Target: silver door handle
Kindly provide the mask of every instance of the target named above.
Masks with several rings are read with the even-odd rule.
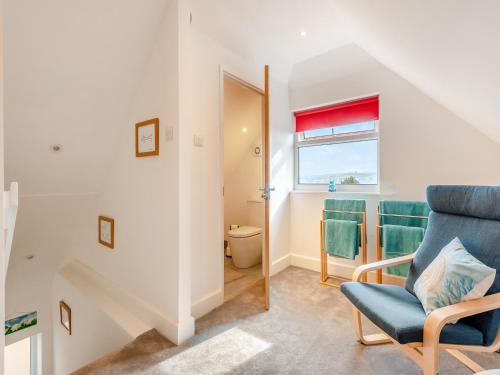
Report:
[[[261,198],[262,198],[266,201],[269,201],[270,199],[270,193],[271,191],[275,191],[275,188],[273,187],[264,187],[266,188],[261,188],[258,190],[262,191]]]

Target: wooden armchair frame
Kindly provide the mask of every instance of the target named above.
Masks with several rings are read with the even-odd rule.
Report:
[[[439,349],[444,349],[468,368],[475,372],[485,371],[482,367],[460,351],[495,352],[500,348],[500,329],[493,344],[489,346],[456,345],[439,343],[440,333],[446,323],[465,317],[500,308],[500,292],[479,299],[448,306],[435,310],[426,318],[424,325],[423,342],[418,342],[406,344],[401,344],[384,333],[369,335],[364,335],[362,326],[361,313],[357,308],[353,306],[354,326],[356,334],[360,342],[365,345],[372,345],[394,343],[411,359],[422,368],[424,375],[436,375],[439,370]],[[416,254],[410,254],[405,256],[381,261],[359,266],[353,274],[353,281],[359,281],[363,279],[367,272],[380,270],[388,267],[411,262]]]

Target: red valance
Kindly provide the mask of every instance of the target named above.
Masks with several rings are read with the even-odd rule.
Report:
[[[379,96],[365,98],[336,104],[332,105],[303,111],[295,113],[296,125],[296,132],[300,132],[317,129],[357,123],[379,119]]]

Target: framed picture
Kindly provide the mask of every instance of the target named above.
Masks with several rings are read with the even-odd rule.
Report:
[[[159,121],[158,117],[153,119],[149,120],[138,123],[135,126],[135,135],[136,157],[141,157],[159,155]]]
[[[112,249],[114,248],[114,219],[103,216],[98,216],[98,242],[103,245]]]
[[[60,311],[60,322],[63,327],[68,331],[69,335],[71,335],[72,331],[71,309],[65,302],[61,300],[59,303]]]
[[[5,335],[8,335],[24,329],[28,328],[37,324],[37,313],[35,310],[34,312],[26,313],[7,320],[5,322]]]

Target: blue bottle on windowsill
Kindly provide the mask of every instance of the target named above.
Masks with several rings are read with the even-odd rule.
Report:
[[[335,192],[336,190],[335,183],[333,179],[330,179],[328,191],[331,192]]]

